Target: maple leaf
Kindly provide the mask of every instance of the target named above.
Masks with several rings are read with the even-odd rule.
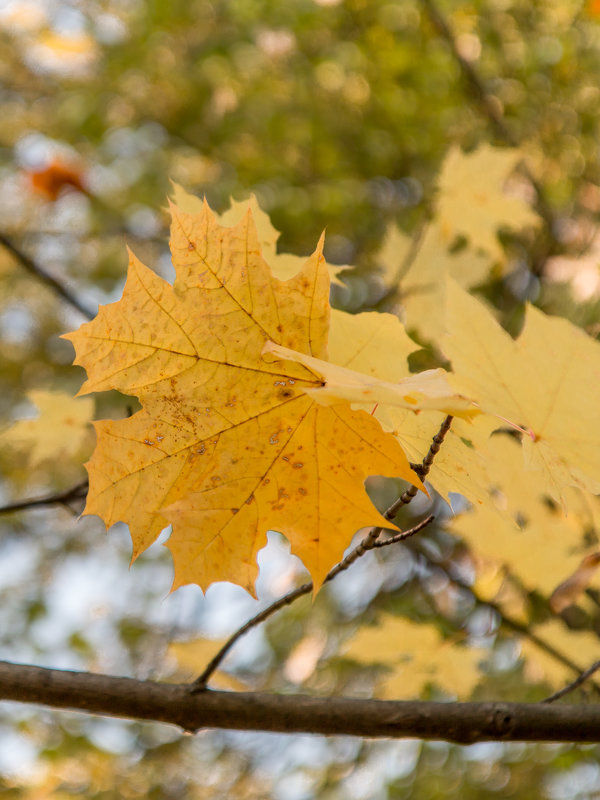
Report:
[[[504,255],[497,237],[498,230],[502,228],[520,229],[529,226],[538,226],[541,218],[520,198],[507,195],[504,191],[505,182],[523,156],[513,148],[495,148],[486,144],[471,153],[465,154],[457,147],[451,148],[443,163],[438,180],[437,220],[443,235],[449,246],[457,236],[465,236],[473,247],[487,252],[497,261],[503,261]]]
[[[434,627],[425,623],[421,624],[387,614],[382,614],[376,626],[362,626],[343,646],[343,655],[362,664],[382,664],[388,668],[388,673],[378,681],[378,694],[387,699],[419,697],[427,684],[434,683],[447,691],[462,697],[467,697],[480,679],[480,673],[477,666],[487,653],[483,649],[457,646],[450,640],[445,640]]]
[[[483,410],[524,428],[523,444],[525,461],[529,469],[542,471],[546,493],[563,503],[565,486],[577,486],[595,493],[600,492],[600,406],[596,393],[589,389],[600,385],[600,345],[565,319],[549,317],[533,306],[527,306],[524,328],[516,341],[504,331],[484,305],[449,280],[446,289],[447,334],[441,346],[452,363],[455,385],[463,392],[476,400]]]
[[[252,214],[263,257],[269,264],[272,274],[280,280],[284,281],[294,276],[306,262],[306,258],[294,254],[278,252],[277,245],[280,233],[272,224],[269,216],[260,206],[255,194],[250,194],[249,198],[244,201],[230,200],[230,208],[220,215],[214,215],[220,225],[227,227],[232,227],[240,223],[249,209]],[[180,210],[190,214],[202,213],[203,205],[203,199],[189,193],[173,180],[173,202]],[[327,264],[332,283],[343,286],[337,275],[347,267]]]
[[[396,297],[401,301],[404,320],[409,328],[418,330],[427,339],[437,342],[444,331],[444,320],[439,311],[444,305],[445,278],[449,276],[465,289],[483,283],[494,264],[503,262],[503,253],[496,235],[501,227],[518,228],[539,224],[539,218],[523,200],[505,195],[504,188],[506,180],[522,157],[517,149],[485,147],[466,155],[457,148],[451,149],[444,162],[438,181],[433,218],[422,234],[414,239],[401,232],[396,225],[389,226],[377,258],[383,282],[388,292],[396,291]],[[458,237],[467,237],[466,245],[455,252],[452,248]]]
[[[177,277],[172,287],[132,256],[122,300],[101,308],[97,317],[66,337],[76,346],[76,360],[89,374],[79,393],[115,389],[138,397],[143,409],[128,419],[95,423],[99,443],[87,467],[91,483],[85,513],[100,515],[108,527],[119,520],[129,523],[135,557],[152,543],[169,521],[174,527],[168,542],[175,564],[174,587],[193,581],[205,588],[216,580],[231,580],[252,591],[257,572],[256,554],[266,543],[267,529],[282,531],[311,573],[316,588],[342,555],[356,529],[371,525],[391,526],[372,505],[364,489],[364,479],[371,474],[400,477],[424,489],[397,442],[371,416],[344,403],[323,408],[305,393],[322,381],[301,364],[266,363],[261,354],[268,341],[324,359],[329,316],[329,281],[321,244],[296,275],[285,283],[272,276],[262,254],[250,212],[233,228],[221,227],[206,204],[200,215],[190,215],[172,207],[171,250]]]
[[[434,219],[425,232],[410,263],[408,270],[402,275],[400,281],[402,306],[407,327],[416,329],[424,336],[435,342],[439,340],[444,330],[444,320],[440,310],[444,305],[445,278],[450,275],[462,288],[470,288],[483,282],[489,273],[491,265],[490,256],[471,247],[465,247],[455,253],[449,249],[449,243],[443,235],[438,220]]]
[[[64,392],[40,390],[33,390],[26,394],[28,398],[39,411],[39,416],[33,419],[18,420],[12,426],[2,433],[0,438],[4,444],[27,453],[30,466],[36,466],[49,461],[58,462],[63,458],[70,458],[84,451],[86,456],[90,452],[92,441],[90,422],[94,412],[94,401],[90,398],[76,399]]]
[[[500,434],[491,437],[486,448],[480,451],[494,480],[487,502],[459,515],[448,523],[449,529],[469,544],[475,554],[507,567],[527,589],[536,589],[547,596],[579,566],[583,555],[592,548],[584,545],[581,531],[596,527],[600,510],[593,496],[575,489],[568,490],[565,496],[571,509],[568,515],[559,507],[548,503],[545,494],[545,480],[542,473],[527,472],[518,458],[520,445],[513,437]]]
[[[421,347],[406,334],[404,327],[397,317],[388,313],[366,312],[353,315],[333,309],[331,313],[331,322],[328,349],[330,363],[355,370],[373,378],[386,378],[397,383],[410,376],[407,357]],[[469,440],[483,427],[484,433],[478,434],[485,440],[489,434],[487,417],[482,415],[477,418],[476,426],[472,420],[466,423],[456,419],[447,435],[441,450],[437,455],[427,479],[447,500],[450,492],[461,493],[473,501],[480,502],[488,496],[487,489],[489,485],[484,460],[474,447],[468,446],[463,439]],[[414,463],[420,461],[429,449],[433,435],[439,430],[445,414],[430,410],[425,414],[414,414],[414,404],[410,404],[410,410],[379,402],[374,410],[372,405],[357,404],[352,407],[363,407],[377,418],[385,429],[397,437],[403,449]]]

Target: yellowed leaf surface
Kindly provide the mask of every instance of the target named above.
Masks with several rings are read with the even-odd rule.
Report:
[[[61,458],[72,458],[77,455],[86,457],[92,449],[93,437],[90,422],[94,413],[94,402],[92,398],[76,399],[64,392],[39,390],[33,390],[28,393],[27,397],[39,411],[39,416],[33,419],[19,420],[0,435],[0,441],[4,444],[27,453],[30,466],[37,466],[45,462],[52,461],[58,462]]]
[[[481,677],[477,666],[485,657],[487,651],[463,646],[443,639],[440,633],[431,625],[415,623],[407,619],[385,614],[381,614],[378,625],[361,627],[343,646],[343,655],[362,664],[380,664],[389,668],[389,672],[380,679],[378,686],[378,695],[387,699],[405,699],[419,697],[427,684],[433,684],[460,698],[467,698]]]
[[[545,491],[553,498],[564,502],[565,488],[570,485],[600,493],[600,405],[598,393],[594,388],[600,386],[600,344],[566,320],[547,316],[532,306],[527,307],[524,329],[516,341],[503,330],[483,304],[449,280],[446,294],[447,330],[442,349],[451,360],[457,388],[478,402],[483,410],[524,428],[527,432],[523,437],[524,458],[528,468],[543,473]]]
[[[370,312],[353,315],[332,309],[329,345],[329,361],[373,377],[399,382],[410,375],[407,358],[420,347],[406,334],[404,327],[397,317],[391,314]],[[465,443],[477,436],[484,441],[489,434],[488,417],[481,415],[468,423],[455,419],[440,451],[437,455],[427,479],[447,501],[451,492],[460,493],[473,502],[481,502],[488,497],[489,481],[483,458],[474,447]],[[420,462],[427,452],[446,414],[430,410],[422,414],[415,414],[410,410],[379,403],[373,413],[385,430],[392,432],[412,462]],[[372,413],[374,405],[364,405],[365,409]]]
[[[342,367],[379,379],[395,382],[409,376],[408,356],[421,347],[409,337],[400,321],[395,315],[387,313],[367,312],[352,314],[332,308],[330,331],[328,346],[329,361]]]
[[[582,559],[594,547],[583,542],[582,533],[589,519],[589,511],[583,497],[576,498],[577,490],[571,490],[567,496],[571,507],[567,515],[560,506],[549,504],[544,496],[544,483],[542,475],[526,471],[519,457],[519,443],[505,434],[491,437],[485,456],[489,471],[494,475],[494,491],[489,494],[487,501],[456,517],[448,523],[449,529],[467,542],[474,552],[499,565],[505,566],[529,589],[537,589],[548,598],[554,589],[578,568]]]
[[[278,253],[277,243],[281,233],[272,225],[269,215],[261,208],[255,195],[250,193],[249,199],[241,201],[230,200],[230,208],[220,215],[214,215],[220,225],[227,227],[234,227],[240,223],[249,210],[252,215],[263,257],[269,264],[272,274],[280,280],[285,281],[297,274],[306,261],[305,257],[289,253]],[[203,199],[189,193],[182,187],[173,181],[173,191],[172,195],[174,203],[181,211],[191,214],[202,213]],[[343,286],[337,275],[347,267],[327,264],[331,281]]]
[[[443,163],[438,181],[437,219],[442,236],[449,246],[459,236],[465,236],[473,248],[485,251],[496,261],[503,261],[504,255],[497,234],[501,228],[517,229],[539,225],[540,218],[522,198],[506,194],[504,185],[522,157],[518,150],[509,148],[496,148],[486,144],[471,153],[464,153],[457,147],[451,148]]]
[[[455,253],[450,250],[448,239],[443,235],[438,219],[434,218],[418,246],[409,268],[401,278],[401,298],[405,322],[408,328],[418,330],[421,335],[434,342],[438,342],[444,331],[444,317],[441,311],[444,307],[445,299],[445,277],[450,276],[462,287],[469,288],[483,282],[489,273],[492,264],[489,256],[471,247],[466,247]]]
[[[143,409],[127,420],[96,422],[98,445],[87,467],[91,482],[85,513],[99,515],[108,526],[120,520],[129,524],[136,557],[169,522],[174,528],[168,543],[175,563],[174,587],[194,581],[204,588],[217,580],[231,580],[252,591],[257,572],[256,557],[270,528],[284,533],[311,573],[317,587],[344,552],[357,528],[385,523],[368,498],[362,483],[371,474],[401,477],[421,486],[396,440],[369,415],[342,402],[323,408],[305,393],[322,381],[300,363],[263,360],[262,352],[267,341],[321,359],[325,358],[329,316],[329,279],[320,246],[293,278],[284,283],[273,277],[263,257],[250,212],[233,229],[220,226],[206,205],[201,214],[188,214],[173,208],[171,243],[176,279],[172,287],[132,256],[122,300],[101,308],[96,319],[67,336],[76,347],[76,362],[85,367],[89,376],[80,393],[113,389],[138,396]]]

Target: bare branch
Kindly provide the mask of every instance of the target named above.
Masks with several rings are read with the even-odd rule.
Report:
[[[69,489],[61,493],[57,493],[37,498],[31,498],[16,502],[0,507],[0,515],[24,510],[35,507],[40,507],[54,505],[65,505],[74,500],[85,498],[88,486],[87,480],[77,484]]]
[[[435,456],[439,451],[446,435],[451,427],[453,416],[449,415],[443,421],[437,434],[433,437],[431,446],[423,460],[421,465],[415,465],[414,470],[422,480],[427,476],[433,464]],[[390,520],[394,518],[401,507],[410,503],[418,492],[417,487],[411,485],[401,496],[383,515]]]
[[[565,687],[541,701],[544,703],[551,703],[563,697],[580,686],[600,668],[600,661],[595,661],[588,669],[583,672],[573,681]]]
[[[379,548],[388,546],[400,542],[404,541],[422,530],[427,526],[433,522],[435,518],[433,514],[429,516],[413,527],[405,531],[403,531],[382,541],[378,540],[373,543],[372,548]]]
[[[464,744],[489,740],[600,742],[600,708],[596,705],[565,705],[510,703],[449,703],[365,700],[340,697],[324,698],[301,695],[279,695],[266,693],[226,692],[207,690],[198,694],[190,694],[189,685],[164,683],[88,673],[66,671],[0,662],[0,699],[45,705],[55,708],[124,718],[173,724],[186,731],[195,732],[209,728],[394,738],[416,737],[428,740],[443,740]]]
[[[31,274],[51,289],[63,299],[88,319],[94,318],[95,312],[90,309],[83,303],[67,288],[57,279],[49,273],[16,245],[4,234],[0,232],[0,244],[17,259],[20,264]]]

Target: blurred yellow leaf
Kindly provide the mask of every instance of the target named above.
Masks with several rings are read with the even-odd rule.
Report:
[[[19,420],[0,435],[0,439],[4,444],[27,453],[29,464],[33,467],[49,461],[57,463],[63,458],[86,457],[91,450],[93,442],[92,429],[90,423],[94,413],[94,402],[91,398],[77,399],[64,392],[33,390],[26,395],[39,411],[39,417],[32,419]]]
[[[473,248],[485,251],[496,261],[502,261],[505,256],[496,234],[501,228],[516,230],[539,225],[540,218],[525,201],[517,197],[507,195],[504,189],[508,178],[522,158],[522,154],[517,150],[509,148],[497,148],[484,144],[471,153],[464,153],[457,147],[451,148],[444,160],[438,180],[438,197],[436,207],[436,216],[442,237],[449,247],[458,236],[465,236]]]
[[[533,306],[527,306],[525,325],[518,339],[514,340],[503,330],[486,307],[449,279],[446,294],[446,315],[447,331],[442,348],[453,364],[453,383],[459,391],[474,399],[483,410],[526,430],[522,438],[525,463],[528,469],[540,471],[544,478],[544,490],[552,497],[564,503],[565,490],[569,485],[584,488],[595,493],[600,492],[600,405],[597,394],[591,387],[600,387],[600,345],[567,320],[548,316]]]
[[[344,644],[342,654],[362,664],[387,666],[390,672],[380,679],[378,695],[387,699],[401,699],[419,697],[426,686],[431,683],[458,697],[467,698],[481,677],[477,665],[485,658],[487,651],[468,647],[444,639],[436,628],[425,623],[421,624],[387,614],[380,614],[377,626],[363,626]]]
[[[380,262],[385,267],[384,280],[387,286],[399,284],[401,302],[406,326],[410,329],[416,329],[423,337],[437,343],[444,331],[444,319],[443,315],[446,275],[454,278],[463,288],[469,288],[483,282],[490,270],[491,261],[488,255],[467,246],[456,253],[450,251],[448,242],[442,234],[438,221],[435,217],[425,231],[421,240],[416,243],[412,252],[413,244],[408,237],[396,230],[392,236],[389,232],[380,254]],[[406,259],[410,265],[398,278],[398,269]],[[394,274],[391,269],[393,264],[396,268]]]
[[[528,589],[537,589],[547,596],[566,578],[577,569],[585,552],[592,548],[582,541],[582,532],[585,528],[577,510],[574,490],[567,496],[573,507],[568,516],[560,507],[548,503],[543,495],[544,483],[540,474],[526,472],[519,457],[519,444],[511,436],[497,435],[491,438],[485,455],[489,471],[495,478],[494,492],[490,492],[486,503],[477,506],[449,521],[448,528],[468,543],[473,551],[498,564],[507,566],[512,574],[518,577]]]
[[[560,620],[552,620],[532,628],[533,632],[541,639],[562,653],[567,654],[582,671],[587,669],[600,658],[600,640],[596,632],[589,630],[574,630],[569,628]],[[529,678],[538,680],[543,679],[547,680],[553,688],[559,689],[577,677],[572,670],[527,637],[522,637],[521,642],[521,650],[526,662],[526,673]]]

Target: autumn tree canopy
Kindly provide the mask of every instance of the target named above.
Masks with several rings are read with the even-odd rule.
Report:
[[[136,4],[33,4],[15,0],[0,11],[3,58],[0,276],[2,533],[0,697],[6,700],[0,737],[0,786],[16,798],[79,792],[89,796],[203,796],[359,797],[450,796],[560,796],[562,782],[593,794],[597,748],[573,743],[598,741],[598,564],[600,386],[597,127],[598,11],[593,3],[557,2],[536,10],[524,3],[350,2],[295,0],[280,6],[251,1]],[[552,750],[503,742],[564,742]],[[497,749],[467,750],[460,745],[491,740]]]

